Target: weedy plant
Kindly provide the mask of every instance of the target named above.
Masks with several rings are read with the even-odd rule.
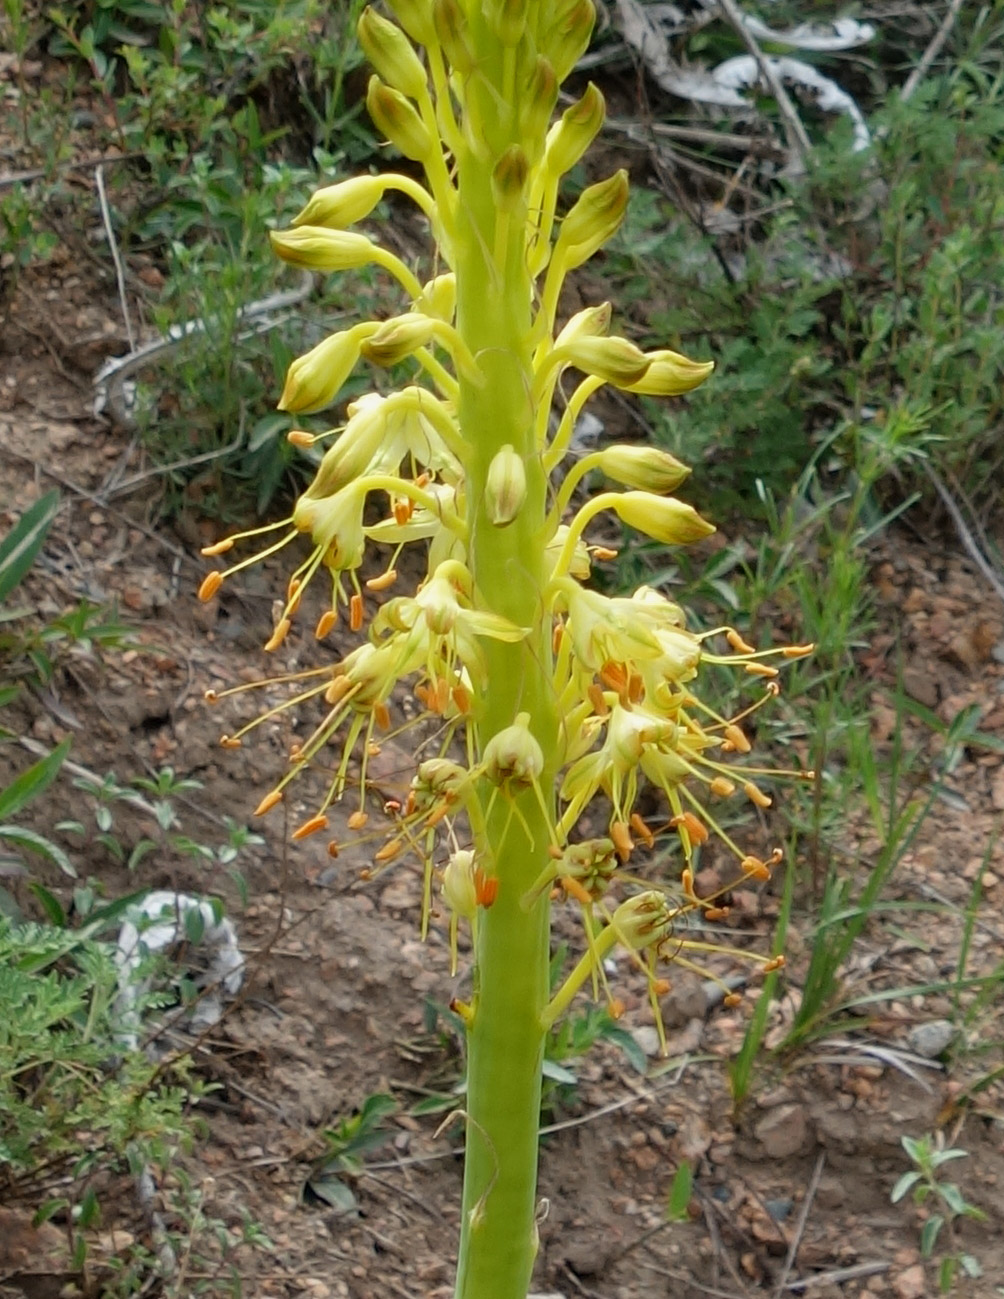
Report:
[[[668,546],[698,541],[714,528],[672,495],[689,471],[668,453],[646,446],[609,446],[574,462],[561,476],[577,418],[589,396],[606,384],[626,392],[672,397],[697,387],[713,367],[668,350],[645,351],[611,331],[611,304],[592,305],[558,325],[562,284],[617,231],[628,201],[624,171],[587,187],[560,221],[557,216],[561,178],[582,158],[604,120],[603,98],[593,85],[552,124],[559,88],[589,41],[595,15],[591,0],[396,1],[397,26],[367,8],[359,22],[360,41],[375,69],[366,100],[378,129],[425,174],[425,185],[402,171],[357,177],[321,189],[273,246],[291,264],[322,272],[378,265],[396,281],[409,305],[389,320],[360,322],[326,339],[290,366],[279,408],[301,414],[330,408],[360,359],[381,368],[412,364],[416,380],[388,395],[372,392],[351,402],[313,481],[287,520],[208,547],[217,556],[257,533],[278,534],[261,554],[273,554],[301,535],[310,542],[265,648],[280,650],[315,575],[330,583],[331,598],[315,629],[323,641],[345,608],[352,631],[364,627],[368,592],[393,587],[399,552],[409,541],[427,541],[428,570],[415,593],[387,599],[373,617],[369,639],[336,663],[272,679],[295,686],[292,697],[221,741],[229,749],[284,707],[323,702],[324,718],[292,751],[289,769],[258,806],[262,815],[281,802],[291,781],[335,743],[342,751],[316,811],[293,832],[296,840],[328,831],[331,806],[347,791],[351,755],[360,754],[359,805],[348,818],[349,834],[381,842],[370,874],[411,853],[422,863],[426,927],[437,876],[454,938],[461,921],[473,931],[472,1000],[454,1003],[467,1037],[466,1157],[457,1299],[525,1299],[536,1250],[536,1166],[542,1066],[547,1036],[584,986],[600,989],[616,1014],[604,960],[619,947],[646,982],[658,1023],[662,957],[687,967],[724,949],[707,931],[727,908],[694,892],[693,851],[715,832],[735,858],[737,878],[768,879],[781,851],[765,861],[744,851],[721,825],[712,804],[740,797],[763,809],[771,800],[754,778],[771,772],[730,763],[751,748],[740,721],[778,692],[776,659],[802,657],[808,645],[758,651],[729,626],[699,635],[687,630],[683,611],[649,586],[615,598],[587,589],[592,565],[612,552],[586,542],[587,528],[604,513]],[[366,756],[391,724],[396,691],[405,681],[436,729],[438,754],[419,763],[406,800],[385,804],[390,831],[368,829]],[[369,216],[388,190],[404,194],[424,213],[436,245],[427,282],[375,239],[347,227]],[[700,700],[694,686],[704,661],[733,665],[763,692],[729,718]],[[556,991],[549,990],[551,897],[581,910],[584,953]],[[635,854],[669,830],[679,841],[683,869],[673,888],[647,882]],[[635,807],[643,777],[662,793],[669,808],[665,825],[649,826]],[[619,487],[593,496],[565,521],[577,485],[595,469]],[[358,574],[368,541],[391,548],[384,570],[364,585]],[[202,599],[260,556],[252,555],[204,578]],[[368,523],[364,508],[373,496],[386,503],[385,517]],[[291,432],[293,445],[315,446],[317,435]],[[784,958],[751,957],[766,972]]]
[[[916,1205],[921,1206],[929,1201],[936,1206],[923,1223],[921,1231],[921,1252],[924,1258],[932,1258],[943,1228],[949,1238],[951,1252],[942,1256],[938,1268],[938,1282],[941,1293],[949,1293],[959,1269],[969,1278],[978,1278],[983,1274],[979,1261],[961,1248],[956,1237],[956,1225],[961,1218],[985,1221],[987,1214],[966,1200],[957,1184],[942,1180],[938,1171],[949,1162],[968,1157],[968,1151],[960,1148],[945,1148],[943,1137],[939,1132],[937,1139],[927,1136],[916,1138],[903,1136],[900,1142],[915,1167],[899,1178],[891,1193],[891,1201],[896,1204],[910,1192]]]

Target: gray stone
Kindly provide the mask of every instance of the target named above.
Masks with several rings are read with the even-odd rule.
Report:
[[[927,1059],[934,1059],[942,1055],[951,1045],[957,1034],[955,1026],[949,1020],[939,1019],[916,1025],[908,1032],[908,1044],[915,1053]]]

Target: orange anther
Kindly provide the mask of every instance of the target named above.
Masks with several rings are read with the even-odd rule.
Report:
[[[273,790],[264,797],[254,811],[253,815],[258,816],[263,816],[280,802],[283,796],[281,791]]]
[[[762,882],[770,881],[770,869],[766,863],[754,856],[750,855],[742,859],[740,865],[745,875]]]
[[[199,601],[205,603],[212,599],[219,589],[223,581],[223,574],[217,570],[213,570],[204,578],[198,590],[197,597]]]
[[[603,717],[608,715],[609,709],[605,700],[602,688],[598,683],[594,681],[590,685],[587,690],[587,695],[592,706],[594,713],[597,717]]]
[[[603,561],[611,561],[617,557],[619,551],[600,545],[592,547],[592,555],[596,560]]]
[[[312,446],[316,440],[314,435],[303,430],[298,430],[294,429],[287,432],[287,440],[290,444],[298,447],[305,448]]]
[[[291,620],[287,617],[282,617],[275,628],[272,635],[263,647],[266,652],[272,652],[279,648],[283,643],[291,627]]]
[[[748,674],[768,678],[775,678],[778,674],[778,669],[758,662],[748,662],[744,664],[744,671]]]
[[[553,860],[561,860],[564,855],[560,847],[554,844],[550,844],[547,850],[549,857]]]
[[[393,503],[393,515],[396,523],[400,526],[405,526],[412,516],[414,508],[414,504],[410,498],[396,498]]]
[[[602,666],[599,673],[601,680],[620,695],[623,695],[628,683],[628,674],[624,665],[608,659]]]
[[[761,808],[769,808],[772,804],[771,798],[765,794],[751,781],[748,781],[743,783],[743,791],[754,804]]]
[[[301,590],[302,582],[298,577],[293,576],[288,580],[286,596],[287,602],[292,601],[297,594]]]
[[[437,825],[448,815],[450,806],[449,802],[444,801],[434,807],[424,821],[424,828],[431,829]]]
[[[481,868],[477,868],[474,873],[475,895],[477,904],[487,909],[491,907],[498,895],[499,881],[497,876],[487,876]]]
[[[626,1008],[624,1002],[617,998],[611,998],[608,1003],[608,1012],[613,1019],[617,1020],[623,1016]]]
[[[309,819],[292,832],[292,840],[302,840],[317,832],[327,828],[329,820],[325,814],[319,813]]]
[[[644,698],[644,681],[639,673],[631,671],[628,677],[627,691],[628,697],[631,703],[638,703]]]
[[[724,728],[724,735],[734,749],[742,753],[747,753],[751,751],[751,744],[739,726],[731,723]]]
[[[205,702],[211,705],[218,702],[219,696],[216,690],[212,689],[207,689],[204,693],[203,697]]]
[[[431,476],[427,471],[423,471],[415,480],[415,485],[419,488],[425,488],[431,480]]]
[[[704,914],[705,919],[712,922],[723,921],[729,916],[729,907],[710,907],[705,909]]]
[[[381,730],[388,730],[391,722],[389,709],[386,703],[380,702],[373,705],[372,711],[374,719],[377,725]]]
[[[367,824],[369,817],[367,813],[361,809],[354,812],[348,817],[347,822],[348,828],[354,831],[361,829]]]
[[[403,840],[399,838],[393,838],[374,854],[374,860],[381,863],[388,862],[398,856],[405,846]]]
[[[333,860],[339,856],[339,846],[337,840],[330,840],[327,846],[327,853]]]
[[[358,631],[362,628],[364,617],[364,612],[363,599],[360,593],[356,592],[352,596],[350,600],[350,629],[354,632]]]
[[[566,894],[585,906],[590,904],[592,900],[591,896],[586,888],[577,880],[573,877],[569,876],[564,876],[560,878],[560,883]]]
[[[725,995],[723,999],[723,1005],[728,1008],[734,1008],[739,1006],[742,1001],[742,995],[736,992],[732,992]]]
[[[730,780],[721,776],[717,776],[711,780],[709,787],[712,793],[720,797],[726,797],[731,795],[735,790],[735,784]]]
[[[672,827],[685,829],[691,841],[698,845],[704,844],[709,839],[709,832],[706,826],[689,810],[671,818],[669,823]]]
[[[368,590],[375,592],[379,592],[389,588],[397,580],[397,571],[394,569],[389,569],[382,574],[374,578],[367,580],[365,584]]]
[[[627,823],[619,820],[611,822],[609,829],[610,837],[614,844],[618,856],[622,862],[627,861],[634,847],[634,843],[631,837]]]
[[[762,972],[766,974],[784,968],[786,963],[784,955],[779,955],[765,963],[762,967]]]
[[[228,537],[201,549],[201,554],[205,557],[214,557],[224,553],[232,549],[235,543],[234,538]]]
[[[685,867],[681,873],[681,886],[685,896],[692,902],[700,902],[694,890],[694,877],[693,872],[689,867]]]
[[[226,749],[237,749],[241,747],[241,739],[224,734],[220,738],[219,744]]]
[[[672,986],[670,980],[663,978],[657,978],[652,981],[652,991],[658,996],[664,996],[670,992]]]
[[[631,828],[640,839],[645,843],[646,847],[651,848],[654,843],[654,835],[641,816],[637,813],[632,813],[630,820],[630,824]]]
[[[351,682],[349,677],[345,674],[334,677],[324,694],[324,701],[330,705],[336,705],[351,688]]]
[[[450,702],[450,683],[444,678],[438,678],[435,684],[435,695],[436,711],[441,714],[445,712]]]
[[[328,609],[319,617],[315,630],[315,637],[319,640],[323,639],[328,635],[335,625],[337,620],[337,615],[334,609]]]
[[[552,653],[558,654],[564,635],[564,629],[563,625],[560,621],[556,621],[553,628],[552,637]]]
[[[469,690],[462,683],[458,683],[451,688],[451,695],[454,703],[458,711],[463,715],[467,715],[471,712],[472,700]]]
[[[755,647],[746,642],[736,630],[730,628],[726,634],[726,638],[729,644],[736,652],[745,654],[756,653]]]
[[[798,658],[806,656],[814,652],[815,648],[815,644],[806,644],[804,645],[797,645],[787,646],[782,649],[782,655],[786,658]]]

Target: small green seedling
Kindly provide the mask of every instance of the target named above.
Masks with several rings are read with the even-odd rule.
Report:
[[[955,1232],[957,1220],[964,1217],[983,1222],[987,1215],[979,1208],[967,1202],[957,1184],[939,1180],[938,1170],[948,1162],[969,1156],[968,1151],[958,1148],[945,1148],[940,1132],[936,1138],[925,1136],[918,1138],[903,1136],[900,1141],[915,1167],[901,1176],[892,1190],[891,1201],[898,1204],[911,1190],[916,1205],[921,1206],[930,1198],[939,1207],[927,1217],[921,1229],[921,1253],[924,1258],[931,1258],[942,1229],[946,1231],[952,1251],[941,1258],[938,1271],[939,1290],[948,1294],[959,1269],[970,1279],[982,1276],[982,1268],[976,1258],[959,1247]]]

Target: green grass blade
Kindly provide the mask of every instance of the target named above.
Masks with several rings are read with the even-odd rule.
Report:
[[[58,491],[53,490],[40,498],[24,513],[19,521],[0,542],[0,602],[4,601],[17,586],[30,568],[42,545],[59,508],[60,498]]]

